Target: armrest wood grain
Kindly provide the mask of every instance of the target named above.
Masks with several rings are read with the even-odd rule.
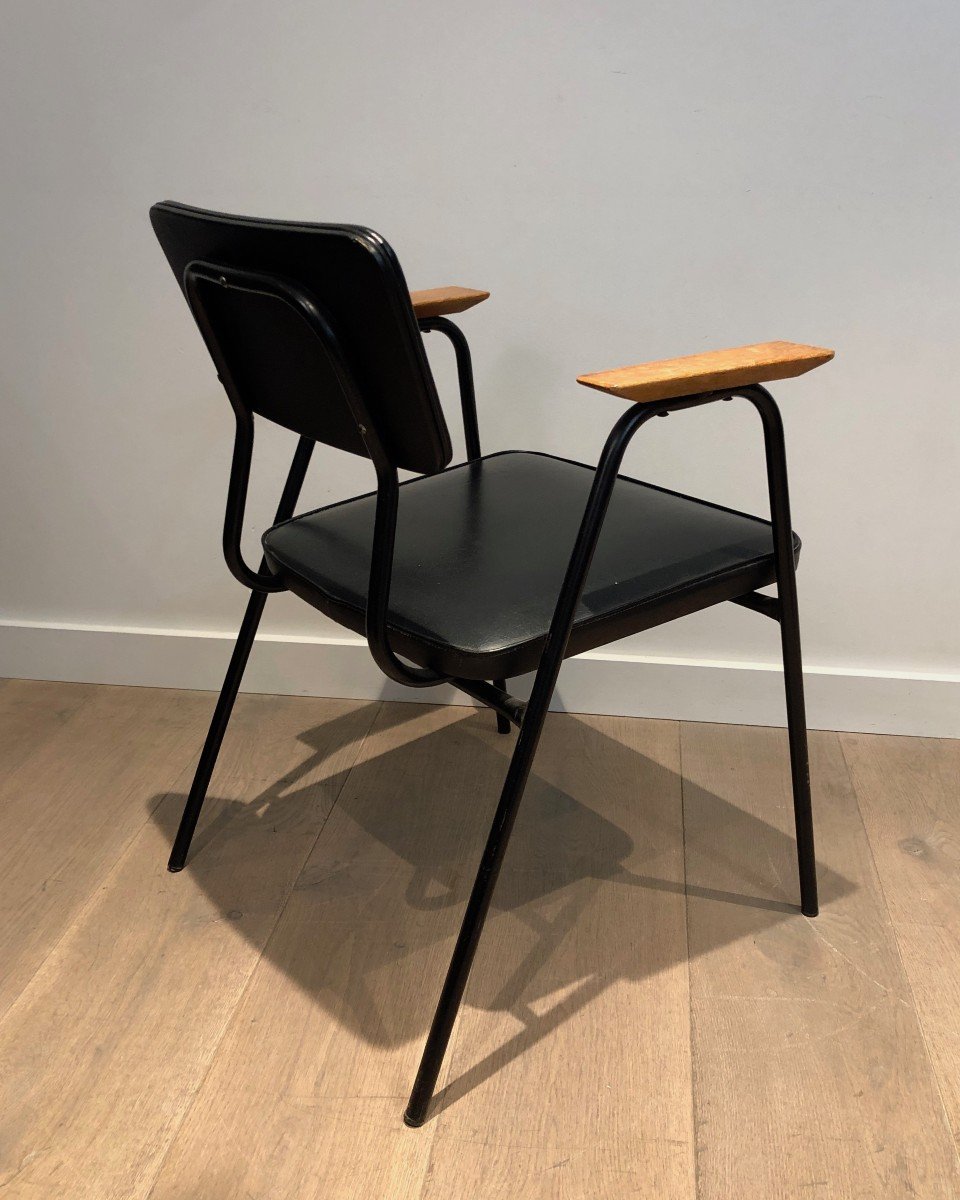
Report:
[[[644,403],[799,376],[831,360],[835,356],[832,350],[781,341],[777,341],[640,364],[578,377],[578,383],[633,401]]]
[[[416,316],[422,318],[446,315],[462,312],[489,298],[490,292],[455,286],[444,287],[410,292],[410,297]]]

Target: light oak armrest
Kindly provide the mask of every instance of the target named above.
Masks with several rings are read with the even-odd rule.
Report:
[[[835,356],[832,350],[781,341],[777,341],[640,364],[578,377],[578,383],[633,401],[644,403],[799,376],[831,360]]]
[[[417,318],[437,317],[462,312],[489,298],[490,292],[455,286],[444,287],[410,292],[410,298]]]

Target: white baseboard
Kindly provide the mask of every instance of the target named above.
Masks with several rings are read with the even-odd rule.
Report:
[[[559,710],[739,724],[784,725],[783,684],[778,665],[660,658],[596,651],[565,662],[553,707]],[[0,621],[0,676],[189,689],[218,689],[235,634],[219,632]],[[808,723],[810,728],[960,738],[960,676],[812,667],[805,668]],[[376,667],[363,640],[352,636],[318,638],[265,634],[258,638],[244,681],[244,690],[267,693],[413,701],[424,703],[469,703],[466,697],[449,687],[412,691],[389,682]],[[512,690],[524,696],[530,679],[510,682]]]

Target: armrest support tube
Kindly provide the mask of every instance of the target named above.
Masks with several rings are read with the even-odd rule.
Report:
[[[528,712],[545,712],[554,690],[571,632],[576,612],[619,470],[627,447],[639,428],[657,414],[661,406],[651,404],[647,406],[632,405],[618,420],[608,437],[601,455],[574,547],[561,588],[528,706]]]
[[[782,417],[772,396],[761,384],[735,389],[732,394],[746,399],[758,410],[763,426],[767,468],[768,491],[774,542],[774,559],[778,585],[778,598],[781,606],[796,608],[795,556],[787,476],[786,453]]]
[[[480,459],[481,453],[472,364],[470,352],[466,337],[458,326],[443,316],[418,319],[418,324],[422,333],[436,331],[444,333],[452,344],[455,352],[467,457],[468,461]]]
[[[747,399],[758,410],[763,424],[778,593],[776,604],[795,612],[797,604],[793,549],[782,420],[774,398],[760,385],[714,391],[631,406],[617,421],[605,443],[554,613],[528,707],[532,714],[544,712],[549,705],[569,640],[576,613],[623,457],[635,433],[651,418],[737,396]],[[789,648],[799,670],[799,642]],[[788,655],[787,638],[784,642],[784,655]]]

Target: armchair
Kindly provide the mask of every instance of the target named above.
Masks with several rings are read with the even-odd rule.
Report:
[[[782,421],[765,383],[802,374],[829,361],[832,351],[782,341],[581,375],[579,382],[628,402],[610,431],[597,467],[536,452],[481,453],[469,347],[451,317],[487,299],[487,292],[451,287],[409,293],[392,249],[375,232],[355,226],[296,224],[234,217],[166,202],[151,209],[152,224],[206,343],[237,421],[223,542],[226,564],[251,595],[169,860],[170,871],[182,870],[268,594],[285,589],[365,639],[384,674],[416,689],[449,683],[495,712],[501,733],[518,728],[517,740],[404,1119],[412,1127],[424,1122],[564,658],[722,602],[733,602],[779,622],[783,654],[802,913],[817,915],[817,893],[795,572],[799,544],[792,531]],[[739,397],[758,410],[764,434],[771,521],[764,520],[620,474],[627,445],[648,420]],[[263,535],[263,559],[256,571],[245,563],[240,546],[255,417],[284,426],[300,438],[273,523]],[[377,490],[310,512],[296,513],[299,493],[317,441],[371,460]],[[456,353],[467,460],[453,467],[449,435],[425,356],[422,334],[442,331]],[[528,702],[510,695],[505,680],[535,672]],[[776,599],[758,592],[776,582]],[[400,468],[417,473],[400,485]]]

